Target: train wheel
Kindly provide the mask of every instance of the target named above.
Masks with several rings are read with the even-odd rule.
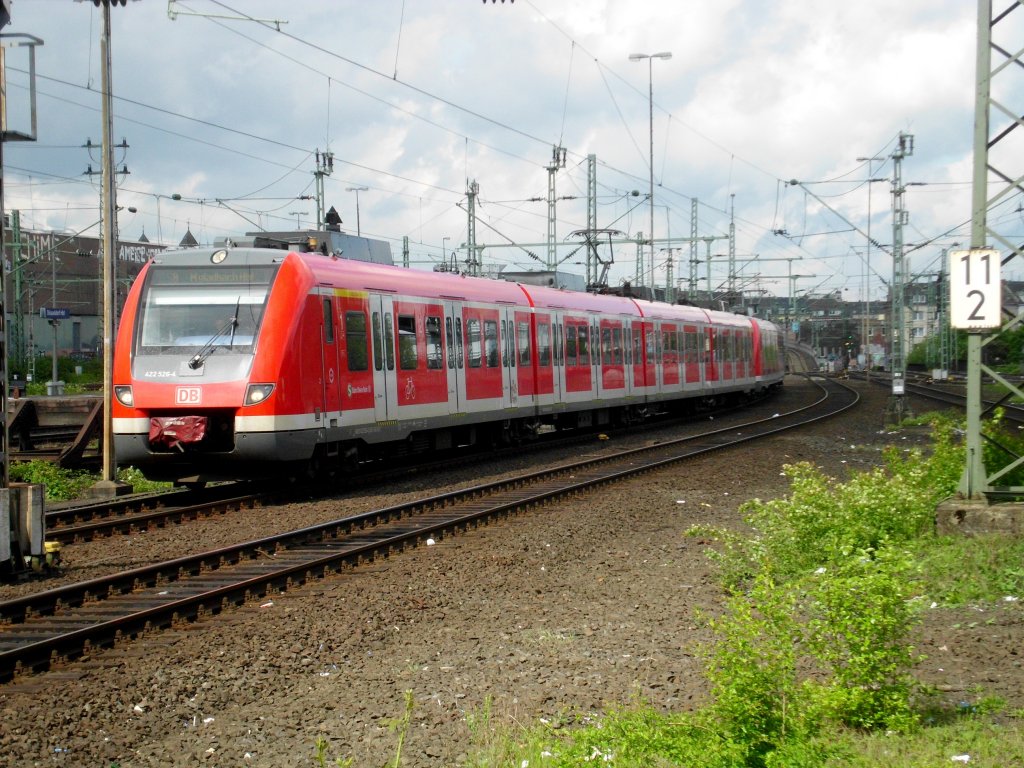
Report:
[[[341,453],[341,472],[346,475],[354,475],[358,469],[360,458],[359,445],[350,445],[343,449]]]

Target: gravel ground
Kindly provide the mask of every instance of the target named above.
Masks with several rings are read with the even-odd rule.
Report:
[[[475,744],[466,716],[525,725],[590,712],[639,697],[665,709],[691,709],[707,695],[694,645],[707,638],[694,617],[698,609],[714,613],[722,597],[699,541],[682,536],[692,524],[739,525],[738,505],[751,497],[770,498],[787,493],[782,464],[809,459],[837,478],[875,464],[884,445],[910,446],[926,439],[920,429],[888,433],[881,427],[886,391],[860,384],[864,399],[855,412],[798,434],[779,436],[469,532],[203,621],[101,652],[59,670],[0,687],[0,763],[13,766],[312,766],[316,739],[327,739],[329,757],[352,756],[355,766],[379,766],[394,760],[398,738],[391,725],[405,710],[406,690],[414,703],[402,755],[402,766],[459,765]],[[445,482],[422,478],[406,481],[387,495],[358,491],[325,501],[296,503],[65,548],[63,574],[46,581],[46,587],[396,502],[433,488],[466,485],[516,470],[507,463],[455,468]],[[1020,649],[1024,630],[1019,603],[928,611],[915,639],[926,659],[918,674],[955,702],[984,694],[1002,696],[1012,710],[1024,706]],[[759,409],[768,415],[807,395],[810,384],[792,377],[785,392]],[[557,463],[587,450],[525,455],[514,464]],[[594,443],[594,454],[633,442],[657,440],[661,432],[653,430],[641,436]],[[39,582],[0,586],[0,599],[41,588]]]

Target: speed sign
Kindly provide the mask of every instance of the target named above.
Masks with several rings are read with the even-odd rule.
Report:
[[[951,327],[959,329],[976,329],[995,328],[1001,326],[1001,264],[999,252],[994,249],[978,249],[949,251],[949,258]]]

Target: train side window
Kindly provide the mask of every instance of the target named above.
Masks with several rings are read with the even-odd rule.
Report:
[[[373,312],[372,316],[373,336],[374,362],[374,367],[376,371],[381,371],[383,367],[382,335],[380,312]]]
[[[458,370],[462,370],[464,366],[463,330],[463,323],[461,317],[455,321],[456,347],[457,358],[456,362]]]
[[[388,371],[394,370],[395,364],[394,355],[395,349],[392,314],[389,312],[384,314],[384,348],[386,367]]]
[[[324,339],[326,344],[333,344],[335,339],[333,317],[333,308],[331,298],[323,298],[323,311]]]
[[[466,334],[468,345],[468,367],[473,368],[480,368],[483,362],[482,343],[482,339],[479,319],[475,318],[471,318],[467,320]]]
[[[427,365],[427,369],[440,369],[444,368],[441,331],[441,322],[440,317],[432,316],[427,316],[425,321],[426,341]]]
[[[510,337],[506,321],[502,319],[501,324],[501,335],[502,357],[502,367],[510,367],[509,353]]]
[[[493,320],[484,320],[484,336],[486,355],[486,363],[487,367],[499,367],[501,362],[500,359],[498,346],[499,342],[498,337],[498,323]]]
[[[360,311],[348,311],[345,316],[345,332],[347,352],[347,365],[350,372],[368,370],[366,315]]]
[[[566,361],[566,367],[577,366],[577,331],[576,326],[570,325],[566,325],[566,347],[565,351]]]
[[[520,322],[517,324],[518,336],[518,361],[520,366],[527,366],[531,364],[531,354],[529,328],[528,322]]]
[[[418,355],[415,317],[410,315],[397,315],[399,351],[399,367],[403,370],[416,370],[418,366]]]
[[[590,358],[589,339],[588,326],[582,324],[578,329],[578,358],[580,366],[590,366]]]
[[[445,321],[445,332],[447,347],[447,367],[450,369],[454,369],[455,365],[455,348],[453,336],[453,327],[452,318],[446,316]]]
[[[635,364],[641,364],[643,356],[642,349],[642,331],[640,327],[635,327],[633,330],[633,341],[632,345],[633,355],[633,360]]]
[[[543,367],[548,367],[551,363],[551,348],[550,325],[543,323],[537,325],[538,349],[538,364]]]
[[[601,330],[601,342],[602,364],[608,366],[612,364],[613,357],[612,350],[612,336],[611,329],[606,327]]]
[[[560,322],[555,325],[555,333],[554,337],[555,345],[555,361],[556,365],[561,366],[564,364],[564,344],[565,340],[563,335],[564,327]]]
[[[507,321],[507,333],[504,338],[504,342],[503,347],[505,351],[506,362],[506,366],[510,368],[516,367],[515,332],[514,322],[511,320]],[[503,321],[502,326],[503,334],[506,330],[505,323]]]

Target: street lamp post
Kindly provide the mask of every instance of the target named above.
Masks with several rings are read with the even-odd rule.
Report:
[[[629,60],[634,61],[647,60],[649,65],[649,182],[650,230],[649,234],[650,240],[650,282],[653,299],[654,277],[654,252],[655,248],[654,239],[654,217],[653,142],[653,59],[670,59],[672,55],[670,51],[651,54],[634,53],[629,55]]]
[[[359,191],[368,191],[368,187],[364,186],[357,186],[355,187],[347,187],[345,191],[355,192],[356,198],[357,229],[357,236],[361,236],[360,214],[359,209]]]

